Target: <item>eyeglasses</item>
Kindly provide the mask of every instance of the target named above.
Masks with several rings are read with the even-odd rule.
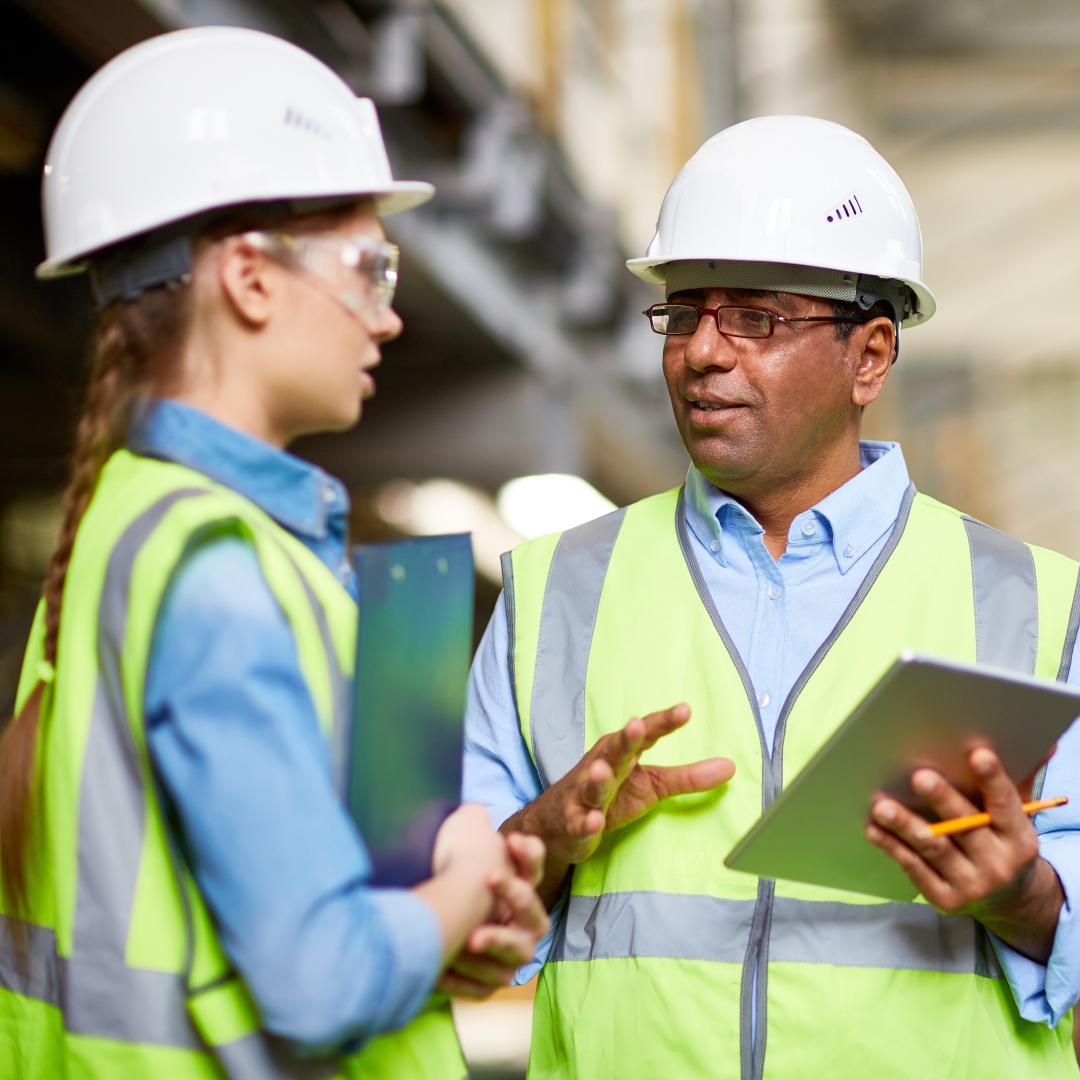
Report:
[[[762,339],[770,337],[777,323],[827,322],[832,323],[859,323],[857,319],[835,316],[807,316],[793,317],[780,315],[763,309],[724,305],[709,307],[683,303],[665,303],[653,305],[641,313],[648,318],[653,332],[664,336],[687,335],[694,333],[702,316],[706,315],[714,317],[719,333],[733,337]]]
[[[398,279],[399,249],[393,244],[368,237],[345,237],[333,234],[292,234],[280,232],[253,231],[243,234],[243,238],[282,264],[305,272],[326,289],[327,294],[340,303],[369,329],[380,322],[392,304]],[[356,285],[343,287],[342,267],[355,272]]]

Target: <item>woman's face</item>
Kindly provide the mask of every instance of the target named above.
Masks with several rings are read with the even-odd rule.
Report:
[[[302,434],[349,429],[360,419],[363,402],[376,392],[372,371],[381,361],[380,345],[400,335],[403,323],[386,300],[386,292],[396,277],[396,252],[375,246],[386,243],[385,232],[370,200],[323,229],[312,230],[310,223],[290,234],[287,228],[262,234],[274,245],[284,242],[292,245],[295,258],[280,258],[272,318],[267,326],[264,404],[272,436],[283,445]]]

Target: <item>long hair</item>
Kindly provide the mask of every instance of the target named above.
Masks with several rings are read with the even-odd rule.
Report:
[[[102,312],[92,341],[90,372],[84,407],[77,425],[69,479],[62,497],[62,524],[43,584],[45,634],[44,659],[50,666],[56,662],[64,588],[78,527],[91,499],[103,466],[113,452],[126,443],[134,407],[162,385],[186,335],[190,309],[190,291],[159,288],[146,291],[137,300],[116,302]],[[34,816],[36,758],[45,683],[40,680],[0,737],[0,876],[9,910],[19,915],[26,911]]]
[[[191,324],[194,303],[191,288],[156,287],[132,301],[117,301],[103,311],[92,342],[90,375],[85,404],[78,423],[69,480],[62,498],[62,526],[44,581],[45,627],[44,660],[51,666],[56,662],[64,587],[79,524],[89,504],[102,469],[111,454],[126,443],[134,410],[139,403],[167,391],[178,374],[178,360]],[[35,779],[45,683],[39,681],[0,737],[0,880],[10,912],[26,913],[35,816]],[[288,225],[290,231],[315,231],[336,225],[356,207],[375,204],[368,196],[300,212],[286,204],[266,204],[232,208],[203,224],[199,246],[245,230]]]

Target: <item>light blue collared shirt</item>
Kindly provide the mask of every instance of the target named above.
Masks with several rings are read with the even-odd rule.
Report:
[[[333,786],[328,752],[300,667],[293,635],[249,544],[223,536],[194,551],[179,569],[157,619],[145,696],[149,750],[175,829],[215,921],[226,952],[253,994],[265,1028],[307,1050],[353,1047],[369,1036],[400,1027],[419,1011],[432,990],[441,965],[441,934],[431,908],[407,890],[372,887],[369,853]],[[355,582],[347,555],[348,498],[341,484],[317,468],[175,401],[160,401],[139,416],[128,444],[134,452],[187,465],[248,498],[321,557],[355,598]]]
[[[902,451],[896,443],[862,442],[862,472],[791,522],[786,552],[775,561],[765,546],[763,529],[742,505],[707,482],[692,466],[687,475],[685,511],[693,555],[751,680],[770,747],[781,708],[795,682],[849,604],[894,527],[909,479]],[[1060,741],[1046,774],[1045,792],[1071,795],[1070,805],[1034,817],[1042,854],[1058,873],[1066,895],[1049,964],[1038,964],[991,937],[1023,1018],[1055,1025],[1080,996],[1080,802],[1080,725],[1074,725]],[[541,793],[540,781],[520,733],[509,671],[506,611],[501,596],[473,663],[466,716],[464,799],[488,805],[494,823],[499,824]],[[535,962],[518,973],[520,982],[536,973],[548,953],[554,929],[539,947]],[[1069,682],[1080,686],[1080,669],[1075,652]]]

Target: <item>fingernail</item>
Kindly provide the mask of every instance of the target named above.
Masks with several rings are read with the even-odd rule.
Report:
[[[925,772],[917,772],[913,778],[912,783],[913,789],[918,793],[924,795],[928,795],[933,793],[937,786],[936,779],[933,775]]]
[[[897,812],[892,803],[884,802],[876,805],[873,810],[873,816],[876,821],[887,824],[894,822],[897,818]]]

